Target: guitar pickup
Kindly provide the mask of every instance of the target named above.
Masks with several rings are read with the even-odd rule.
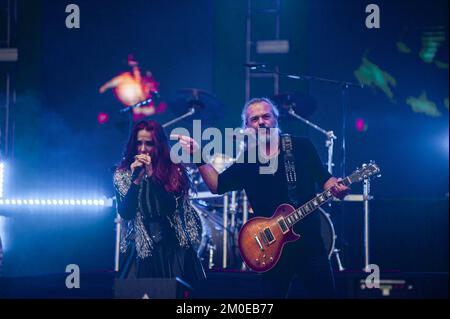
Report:
[[[266,236],[263,232],[259,232],[259,234],[261,238],[262,239],[265,246],[268,246],[269,244],[268,240],[267,240]]]
[[[279,218],[281,219],[277,219],[279,220],[277,221],[280,228],[283,234],[287,233],[289,230],[288,225],[287,227],[285,220],[283,218]]]
[[[269,229],[271,228],[265,228],[263,231],[264,234],[267,240],[268,240],[268,244],[270,244],[274,242],[275,242],[275,238],[271,230]]]

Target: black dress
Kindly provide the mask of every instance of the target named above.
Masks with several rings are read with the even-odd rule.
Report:
[[[118,211],[122,219],[132,224],[131,236],[129,234],[125,236],[134,237],[134,241],[123,252],[120,265],[120,277],[125,278],[135,277],[140,278],[173,278],[178,277],[194,286],[199,280],[204,279],[205,275],[200,261],[194,249],[195,245],[192,241],[192,234],[199,231],[192,226],[192,222],[186,221],[185,210],[182,203],[183,197],[166,191],[161,185],[155,182],[153,178],[147,176],[139,186],[131,182],[128,189],[122,197],[115,177],[115,185],[118,192]],[[149,242],[147,249],[139,241]],[[115,172],[120,174],[125,172]]]

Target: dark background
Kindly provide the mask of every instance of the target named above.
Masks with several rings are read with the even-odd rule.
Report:
[[[87,1],[21,0],[18,7],[18,28],[14,43],[19,49],[19,63],[12,65],[16,97],[12,115],[14,142],[6,158],[5,198],[46,197],[56,198],[113,196],[111,167],[120,160],[130,125],[129,117],[118,112],[121,106],[111,91],[99,95],[98,88],[112,77],[128,69],[126,56],[133,54],[143,70],[151,70],[160,87],[162,99],[169,102],[177,89],[196,87],[214,94],[223,105],[212,124],[220,129],[239,126],[241,109],[244,103],[244,82],[246,1],[205,0],[185,1],[103,0]],[[307,1],[281,0],[281,39],[290,40],[290,53],[283,55],[261,55],[258,60],[280,65],[280,71],[357,82],[354,73],[360,66],[364,57],[395,78],[397,86],[390,86],[394,97],[390,98],[377,87],[349,88],[342,99],[342,87],[334,84],[280,79],[280,91],[297,91],[312,96],[318,108],[308,119],[337,135],[334,158],[336,175],[347,174],[364,162],[375,160],[382,168],[382,178],[372,181],[371,193],[376,198],[371,209],[374,261],[385,268],[406,271],[448,271],[448,1],[377,1],[381,11],[381,29],[367,29],[364,24],[367,1]],[[28,209],[5,211],[0,223],[5,249],[4,275],[17,275],[60,272],[70,263],[76,263],[88,270],[112,269],[114,244],[114,208],[88,212],[54,208],[49,211]],[[335,209],[333,216],[345,262],[349,268],[362,268],[362,204],[351,203]],[[283,121],[281,125],[285,131],[310,136],[325,163],[327,155],[323,136],[299,122]],[[425,63],[420,57],[424,33],[431,30],[444,32],[444,40],[438,44],[433,63]],[[441,116],[431,116],[413,111],[406,101],[410,96],[418,98],[423,91],[435,105]],[[65,7],[75,2],[81,9],[81,29],[67,29]],[[272,40],[270,16],[255,18],[255,38]],[[252,96],[273,95],[266,80],[255,80]],[[169,104],[167,111],[152,118],[164,123],[180,113]],[[109,113],[109,121],[102,125],[97,122],[98,112]],[[411,49],[410,53],[401,53],[395,44],[401,40]],[[355,121],[361,118],[368,127],[362,133],[355,128]],[[343,168],[342,139],[346,141],[346,160]],[[355,184],[352,192],[360,195],[363,186]],[[191,125],[187,120],[169,128]],[[436,66],[436,60],[447,64],[443,69]],[[272,1],[261,1],[258,6],[268,6]]]

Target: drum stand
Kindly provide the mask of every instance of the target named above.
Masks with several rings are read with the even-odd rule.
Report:
[[[335,136],[333,131],[327,131],[323,129],[317,125],[311,122],[306,119],[295,113],[294,108],[293,110],[292,105],[288,112],[291,116],[302,121],[316,130],[325,135],[327,139],[326,142],[326,146],[328,150],[328,152],[327,167],[330,174],[332,174],[333,166],[334,166],[333,161],[333,153],[334,139],[338,138]]]
[[[223,249],[222,264],[222,268],[225,269],[227,268],[227,251],[228,245],[227,247],[228,241],[228,198],[229,194],[224,194],[223,199],[223,226],[224,224],[223,231]]]
[[[232,252],[234,260],[236,260],[235,249],[235,233],[237,229],[236,223],[237,203],[237,191],[233,191],[229,194],[224,194],[223,201],[223,208],[224,206],[223,215],[223,221],[224,225],[223,230],[224,230],[223,235],[223,245],[222,268],[225,269],[228,267],[228,236],[231,235],[232,237],[232,247],[233,251]],[[230,215],[230,221],[228,221],[228,212]],[[231,195],[231,200],[229,204],[229,197]],[[231,225],[228,228],[228,222]]]
[[[116,225],[116,234],[115,251],[114,268],[115,272],[118,272],[119,270],[119,261],[120,251],[121,231],[121,219],[120,215],[116,212],[116,216],[114,220],[114,222]]]
[[[334,140],[338,138],[335,136],[333,131],[327,131],[315,124],[295,113],[294,108],[293,110],[292,105],[288,112],[291,116],[302,121],[303,122],[321,133],[326,136],[326,146],[328,150],[327,154],[328,154],[327,163],[328,173],[332,174],[334,164],[333,163],[333,154]],[[335,248],[333,251],[333,254],[336,258],[337,263],[339,271],[344,271],[345,269],[342,264],[339,254],[340,250]]]
[[[243,215],[243,225],[247,222],[248,218],[248,199],[246,195],[245,191],[243,191],[243,207],[242,211]],[[243,271],[247,270],[247,266],[246,266],[245,262],[242,262],[241,269]]]
[[[369,267],[369,204],[370,180],[367,178],[364,179],[363,187],[363,191],[364,213],[364,236],[365,264],[364,271],[366,272],[370,272]]]
[[[346,270],[345,269],[342,264],[340,258],[339,254],[340,250],[335,248],[333,251],[333,255],[336,257],[336,261],[338,266],[338,270],[342,272],[342,271]]]

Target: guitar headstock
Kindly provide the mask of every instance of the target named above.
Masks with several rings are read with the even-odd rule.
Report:
[[[351,174],[350,179],[355,182],[357,181],[361,181],[368,178],[373,177],[371,176],[379,177],[381,176],[380,171],[381,171],[379,167],[375,162],[371,161],[370,160],[369,164],[363,164],[361,168],[358,168]]]

